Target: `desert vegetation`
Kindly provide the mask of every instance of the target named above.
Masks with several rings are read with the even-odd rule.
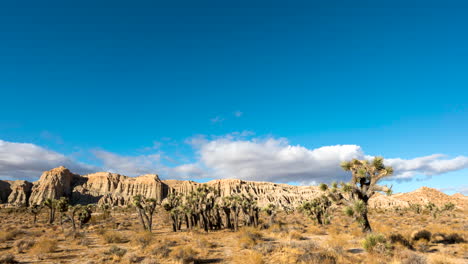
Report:
[[[391,194],[391,189],[377,184],[381,179],[392,174],[392,168],[383,165],[383,159],[377,158],[371,161],[354,160],[342,164],[343,169],[352,173],[352,180],[346,183],[321,184],[316,197],[301,203],[293,208],[271,202],[260,207],[256,196],[243,193],[220,194],[220,190],[207,185],[202,185],[186,193],[170,192],[162,202],[139,195],[133,196],[133,203],[123,206],[110,206],[106,204],[72,205],[67,198],[49,199],[29,207],[13,207],[0,209],[0,263],[240,263],[465,263],[468,258],[467,229],[468,221],[466,208],[457,207],[452,202],[437,206],[432,202],[412,203],[406,207],[397,206],[371,207],[368,200],[378,192]]]

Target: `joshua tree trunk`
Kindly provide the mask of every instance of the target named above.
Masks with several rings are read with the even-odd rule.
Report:
[[[226,228],[232,229],[233,228],[232,226],[231,219],[230,214],[231,216],[231,210],[228,208],[223,208],[226,219]]]
[[[365,212],[362,212],[360,218],[362,222],[361,224],[362,226],[362,231],[365,233],[373,232],[369,222],[367,214],[367,211],[363,211]]]

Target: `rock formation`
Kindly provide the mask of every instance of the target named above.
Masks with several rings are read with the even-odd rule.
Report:
[[[113,173],[103,172],[98,172],[81,177],[73,189],[72,202],[85,204],[90,203],[105,203],[113,205],[126,205],[132,202],[133,196],[138,195],[143,195],[144,197],[153,198],[161,202],[163,198],[163,184],[157,175],[153,174],[148,174],[133,178]]]
[[[158,175],[150,174],[134,177],[129,177],[115,173],[99,172],[82,176],[74,174],[64,167],[59,167],[43,173],[39,180],[33,183],[25,181],[0,181],[0,203],[5,203],[17,206],[39,204],[50,198],[57,199],[63,196],[70,198],[72,203],[86,204],[93,203],[121,206],[130,204],[136,194],[161,201],[169,194],[174,192],[187,194],[204,184],[217,189],[222,197],[234,194],[242,194],[256,198],[258,205],[262,207],[269,203],[273,203],[282,208],[293,208],[299,205],[304,201],[312,199],[321,193],[316,186],[297,186],[267,182],[259,182],[230,179],[210,181],[206,183],[199,183],[191,181],[169,180],[160,180]],[[418,203],[423,205],[430,201],[439,206],[452,201],[458,208],[468,208],[468,199],[463,195],[459,194],[450,196],[430,188],[424,187],[413,192],[388,196],[384,195],[375,195],[370,201],[370,207],[408,207],[410,203]]]
[[[47,199],[57,199],[63,196],[70,197],[72,192],[72,182],[74,177],[80,177],[72,173],[66,168],[62,166],[43,173],[38,181],[34,183],[29,203],[31,204],[39,204],[43,203]]]
[[[11,192],[9,196],[8,197],[8,203],[13,205],[20,206],[28,206],[33,184],[27,181],[22,180],[18,180],[16,181],[12,181],[10,186],[11,190]]]

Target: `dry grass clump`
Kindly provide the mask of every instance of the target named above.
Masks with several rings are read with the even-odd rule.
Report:
[[[15,241],[14,246],[16,250],[17,253],[23,253],[29,249],[33,246],[34,246],[35,242],[34,240],[28,239],[20,239],[22,240]]]
[[[178,244],[174,241],[170,240],[162,240],[162,241],[151,249],[151,254],[155,256],[159,256],[163,258],[167,258],[172,251],[172,249],[170,249]]]
[[[45,238],[41,238],[35,243],[30,252],[33,254],[39,255],[45,253],[52,253],[56,251],[58,247],[58,241],[55,239]]]
[[[133,263],[141,263],[144,259],[144,257],[136,255],[137,254],[131,254],[129,255],[128,255],[126,259],[128,263],[132,264]]]
[[[121,248],[117,246],[114,245],[110,247],[108,251],[104,252],[104,254],[109,255],[116,256],[120,258],[124,256],[127,252],[127,250],[123,248]]]
[[[288,237],[291,240],[304,240],[304,238],[300,232],[295,230],[293,230],[289,232]]]
[[[265,255],[271,253],[277,249],[278,247],[279,246],[275,243],[269,242],[262,242],[264,243],[260,243],[254,246],[252,249]]]
[[[153,236],[152,233],[148,232],[140,232],[134,236],[134,243],[138,245],[143,249],[150,245],[151,244],[153,240]]]
[[[106,231],[102,236],[105,242],[108,243],[125,243],[129,241],[120,233],[116,231]]]
[[[237,264],[261,264],[265,263],[263,259],[263,257],[261,253],[254,251],[250,251],[246,252],[242,252],[240,255],[233,258],[232,263]]]
[[[246,249],[254,247],[258,242],[262,240],[262,235],[260,231],[254,228],[250,227],[245,227],[240,230],[238,237],[238,244],[240,248]]]
[[[298,259],[298,263],[322,264],[334,264],[338,263],[337,257],[335,255],[328,251],[322,251],[318,252],[305,252],[307,253],[301,255]]]
[[[172,252],[170,254],[171,257],[185,264],[191,263],[196,261],[199,252],[195,250],[190,246],[185,245],[183,246],[179,246],[174,248]]]
[[[414,251],[407,250],[403,250],[405,251],[402,251],[397,254],[395,254],[394,259],[398,261],[402,264],[427,264],[427,261],[425,256],[412,252]]]
[[[13,254],[9,253],[5,254],[0,256],[0,264],[8,264],[19,263],[15,260],[15,256]]]
[[[18,236],[19,234],[23,234],[25,232],[18,230],[14,229],[10,231],[0,231],[0,243],[7,242],[5,241],[11,240]]]

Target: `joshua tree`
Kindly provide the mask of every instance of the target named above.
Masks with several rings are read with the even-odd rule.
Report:
[[[338,189],[338,184],[333,183],[330,189],[326,184],[321,184],[320,187],[323,191],[328,191],[330,198],[338,204],[345,205],[345,213],[350,216],[353,216],[360,225],[361,225],[363,232],[371,232],[372,230],[368,218],[368,200],[377,192],[384,192],[389,196],[391,193],[391,189],[385,186],[376,185],[383,178],[392,175],[394,168],[384,165],[384,159],[381,157],[376,157],[371,161],[354,159],[351,161],[341,163],[341,167],[346,171],[351,171],[352,175],[352,180],[348,183],[340,183]]]
[[[277,212],[277,208],[275,204],[270,203],[263,209],[270,218],[270,226],[271,226],[275,223],[275,219]]]
[[[245,225],[257,227],[258,226],[259,210],[257,203],[254,197],[251,195],[248,196],[242,195],[242,201],[241,205],[243,214],[244,214],[245,220]]]
[[[451,203],[453,202],[447,202],[449,203],[445,203],[442,209],[444,211],[453,211],[455,208],[455,204]]]
[[[29,209],[30,212],[33,216],[33,223],[36,224],[37,220],[37,216],[40,212],[42,208],[43,207],[37,204],[32,205]]]
[[[64,197],[62,197],[58,200],[56,200],[55,206],[59,213],[60,220],[60,224],[63,232],[63,218],[64,214],[68,211],[69,203],[69,202],[68,198]]]
[[[76,232],[76,223],[75,218],[77,213],[78,214],[79,228],[81,229],[83,225],[89,222],[91,218],[92,212],[91,206],[90,205],[86,206],[78,205],[73,206],[69,205],[68,208],[67,213],[68,211],[68,216],[72,224],[73,233],[74,232]]]
[[[180,218],[183,211],[181,207],[181,202],[182,196],[174,193],[168,195],[162,204],[163,208],[170,214],[172,222],[173,231],[176,232],[181,229],[180,228],[180,223],[181,219],[178,218]]]
[[[48,198],[44,202],[44,206],[48,207],[49,209],[49,221],[48,219],[49,224],[52,224],[54,222],[55,218],[55,212],[56,204],[57,200]]]
[[[155,199],[151,198],[146,198],[141,195],[137,195],[133,197],[133,202],[138,212],[140,221],[144,229],[150,232],[152,231],[152,225],[153,215],[155,211],[157,205],[157,201]]]
[[[88,223],[91,219],[92,213],[92,206],[90,205],[86,206],[81,206],[80,210],[78,210],[78,219],[80,224],[79,226],[80,230],[82,228],[84,224]]]
[[[304,202],[299,209],[303,212],[308,216],[313,219],[316,223],[320,225],[327,224],[329,223],[329,208],[331,207],[332,203],[330,199],[327,196],[323,195],[322,196],[314,198],[313,200]]]

